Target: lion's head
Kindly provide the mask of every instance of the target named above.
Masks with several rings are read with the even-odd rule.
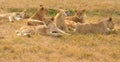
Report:
[[[42,14],[40,13],[44,14],[48,14],[48,9],[42,5],[40,5],[40,7],[38,11],[39,11],[39,14]]]
[[[75,10],[75,15],[80,18],[84,15],[85,15],[86,11],[87,10],[84,9],[80,10]]]
[[[86,10],[84,9],[80,10],[75,10],[75,15],[79,18],[85,17],[83,16],[86,15]]]
[[[54,18],[52,17],[53,18],[49,17],[46,17],[44,20],[45,25],[48,26],[52,24],[53,24]]]
[[[114,25],[115,25],[113,22],[111,17],[110,17],[106,20],[106,24],[107,28],[112,29],[114,29]]]
[[[61,14],[65,16],[69,16],[70,14],[69,10],[59,9],[58,10],[58,14]]]
[[[66,19],[71,20],[77,23],[77,22],[84,23],[86,22],[86,10],[84,9],[80,10],[75,10],[75,15],[73,17],[69,18]]]

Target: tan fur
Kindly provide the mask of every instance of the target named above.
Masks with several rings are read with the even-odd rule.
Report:
[[[26,10],[22,11],[24,12],[16,12],[3,14],[0,14],[0,19],[9,19],[10,22],[14,22],[16,20],[20,20],[25,19],[27,15],[26,14]]]
[[[48,13],[48,9],[44,7],[41,5],[40,4],[40,8],[35,12],[35,14],[28,19],[26,24],[29,26],[34,26],[43,25],[44,23],[45,17]]]
[[[99,33],[103,34],[108,32],[112,30],[113,28],[114,30],[114,24],[111,17],[110,19],[109,17],[109,19],[102,21],[101,21],[97,23],[86,23],[80,24],[82,23],[77,23],[75,32],[82,33]]]
[[[63,31],[56,27],[57,26],[53,23],[53,19],[49,19],[45,20],[45,25],[31,26],[24,26],[18,30],[17,31],[17,35],[20,36],[24,36],[33,34],[37,33],[43,35],[49,35],[56,36],[60,36],[64,34],[68,34],[67,33]]]
[[[22,18],[26,19],[30,17],[29,15],[27,9],[24,9],[24,11],[20,13],[22,15]],[[23,14],[23,15],[22,14]]]
[[[65,10],[61,9],[59,9],[59,11],[55,17],[54,16],[55,20],[54,21],[57,27],[62,30],[68,32],[68,30],[67,26],[65,22],[66,15]]]
[[[43,21],[45,17],[48,13],[48,9],[44,7],[41,5],[40,4],[40,8],[36,11],[34,15],[29,18],[33,19]]]
[[[44,25],[44,23],[45,22],[36,20],[30,19],[29,18],[26,24],[29,26],[33,26]]]
[[[75,15],[70,17],[68,17],[65,19],[73,21],[77,23],[77,22],[81,23],[85,23],[86,21],[86,10],[84,9],[80,10],[75,10]]]
[[[18,36],[24,36],[28,35],[35,34],[35,32],[36,28],[33,26],[24,26],[22,27],[18,30],[16,32]]]
[[[65,20],[67,27],[69,30],[70,31],[74,31],[75,27],[77,23],[73,21],[67,20]]]

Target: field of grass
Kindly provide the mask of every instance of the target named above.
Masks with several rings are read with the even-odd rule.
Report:
[[[8,22],[8,20],[4,19],[0,19],[0,62],[120,62],[120,19],[120,0],[0,0],[0,13],[12,12],[21,11],[26,8],[29,9],[29,14],[32,15],[39,6],[39,4],[45,5],[45,6],[49,8],[49,12],[50,12],[49,16],[54,16],[56,13],[56,11],[52,9],[62,7],[65,9],[69,9],[71,12],[71,16],[72,14],[74,9],[77,9],[86,8],[87,12],[87,17],[88,15],[87,21],[90,22],[95,22],[108,17],[110,16],[113,17],[113,21],[115,22],[117,31],[107,35],[97,34],[76,34],[68,36],[64,36],[59,38],[48,36],[34,35],[31,37],[30,38],[26,37],[17,37],[15,33],[15,31],[25,24],[26,21],[25,20],[21,21],[17,21],[13,23]]]

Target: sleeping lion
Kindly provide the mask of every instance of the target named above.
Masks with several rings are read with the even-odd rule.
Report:
[[[26,10],[27,12],[26,8],[23,12],[16,12],[10,13],[0,14],[0,19],[9,19],[10,22],[14,22],[16,19],[18,21],[19,20],[28,18],[29,16],[25,13],[27,13]]]

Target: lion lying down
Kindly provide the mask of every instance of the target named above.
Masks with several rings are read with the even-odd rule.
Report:
[[[80,22],[78,23],[86,23],[87,22],[86,19],[87,15],[86,17],[86,10],[84,9],[80,10],[75,10],[75,12],[74,16],[66,17],[66,20],[65,20],[67,27],[69,31],[74,31],[76,24],[76,23]]]
[[[9,19],[10,22],[12,22],[24,19],[29,18],[28,13],[27,15],[27,10],[26,9],[22,12],[16,12],[10,13],[0,14],[0,19]]]
[[[44,25],[32,26],[25,26],[21,27],[18,31],[17,29],[17,32],[16,32],[18,36],[28,36],[33,34],[37,34],[46,35],[58,36],[65,35],[63,34],[69,35],[69,34],[63,31],[56,27],[56,26],[53,21],[55,19],[53,18],[48,18],[45,20],[45,24]]]
[[[85,23],[86,21],[87,16],[86,15],[86,10],[84,9],[80,9],[82,10],[75,10],[75,15],[74,16],[66,17],[67,20],[73,21],[77,23],[77,22],[81,23]]]
[[[77,23],[76,27],[75,32],[80,33],[97,33],[104,34],[110,31],[112,31],[113,28],[114,30],[114,24],[111,17],[103,21],[101,21],[97,23],[86,23],[80,24],[82,23]]]

